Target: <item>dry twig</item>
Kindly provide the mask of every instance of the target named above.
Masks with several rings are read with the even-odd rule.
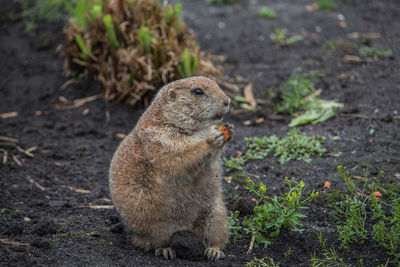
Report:
[[[46,189],[38,183],[32,178],[29,176],[27,176],[27,178],[28,182],[32,183],[34,185],[38,188],[43,191],[47,190]]]
[[[253,250],[255,239],[255,237],[256,236],[252,235],[248,250],[247,250],[246,254],[251,254]]]
[[[244,87],[244,96],[246,100],[250,105],[252,108],[256,108],[257,104],[257,103],[254,96],[252,83],[250,83]]]
[[[5,245],[18,246],[28,246],[29,244],[30,243],[26,243],[14,241],[6,239],[0,239],[0,243]]]
[[[11,112],[7,113],[4,113],[0,114],[0,118],[5,119],[14,117],[18,116],[18,112]]]

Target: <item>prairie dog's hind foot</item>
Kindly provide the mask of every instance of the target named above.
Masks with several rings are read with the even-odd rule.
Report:
[[[166,260],[170,260],[175,258],[176,256],[176,252],[172,248],[168,247],[164,248],[157,248],[155,251],[155,255],[158,256],[163,256]]]
[[[207,247],[209,248],[205,249],[204,254],[208,259],[212,261],[216,261],[225,257],[225,254],[219,249],[221,248],[215,247]]]

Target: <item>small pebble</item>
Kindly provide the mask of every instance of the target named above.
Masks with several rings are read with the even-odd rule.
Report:
[[[110,227],[110,231],[113,233],[119,234],[123,232],[123,224],[121,223],[117,223],[115,224],[114,224]]]

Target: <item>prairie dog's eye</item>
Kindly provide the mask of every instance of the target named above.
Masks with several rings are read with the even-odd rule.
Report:
[[[202,89],[198,88],[194,89],[192,91],[193,94],[198,95],[203,95],[204,93]]]

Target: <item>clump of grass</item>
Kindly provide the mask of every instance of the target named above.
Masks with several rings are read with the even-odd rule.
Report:
[[[273,33],[270,34],[270,38],[274,43],[277,47],[281,47],[293,45],[304,38],[300,35],[297,35],[289,37],[288,38],[288,34],[287,29],[283,28],[276,28]]]
[[[337,4],[332,0],[320,0],[316,2],[318,8],[317,9],[317,10],[322,11],[331,11],[336,9],[337,8]]]
[[[311,264],[312,267],[321,267],[319,266],[327,267],[331,266],[340,267],[350,267],[350,265],[346,264],[341,257],[339,257],[334,247],[331,247],[329,250],[326,246],[326,239],[323,238],[322,233],[320,233],[318,237],[318,239],[322,249],[322,258],[318,258],[315,253],[312,256],[310,260]]]
[[[251,261],[246,263],[245,266],[248,267],[278,267],[280,266],[279,263],[274,263],[274,262],[273,258],[267,256],[260,259],[256,258],[256,257],[252,260]]]
[[[271,153],[276,157],[278,157],[281,164],[287,163],[291,160],[302,160],[306,162],[312,162],[311,156],[317,155],[321,156],[325,153],[326,149],[322,147],[322,143],[325,141],[325,137],[316,135],[314,136],[309,136],[296,128],[293,128],[285,137],[281,138],[274,135],[269,137],[265,136],[261,138],[257,137],[252,137],[246,138],[246,144],[247,150],[245,154],[239,158],[235,157],[228,160],[224,158],[225,164],[228,170],[236,169],[237,170],[243,170],[243,167],[246,162],[251,159],[263,159]]]
[[[269,8],[265,6],[261,6],[263,7],[259,8],[258,13],[259,16],[269,19],[273,19],[277,17],[276,12],[270,8]]]
[[[377,199],[374,194],[371,197],[371,207],[373,214],[372,219],[377,219],[378,221],[373,227],[373,237],[379,246],[385,249],[388,253],[394,257],[396,263],[400,264],[400,210],[399,199],[395,199],[389,203],[384,204],[391,208],[389,214],[385,213],[383,206]]]
[[[19,212],[18,210],[14,210],[6,208],[2,208],[1,210],[0,208],[0,215],[5,214],[17,213]]]
[[[276,196],[271,196],[267,194],[267,188],[261,181],[257,184],[247,177],[248,186],[245,186],[245,188],[256,195],[257,199],[256,205],[254,208],[254,215],[246,218],[243,222],[243,228],[246,233],[255,237],[254,246],[264,245],[265,248],[271,243],[270,238],[277,237],[282,229],[287,229],[291,231],[300,233],[303,231],[302,226],[301,219],[306,217],[306,215],[299,211],[309,208],[304,206],[318,196],[318,192],[304,193],[307,187],[303,181],[298,182],[295,178],[290,179],[285,176],[285,183],[289,188],[289,192]]]
[[[342,201],[336,203],[336,207],[332,214],[335,218],[339,220],[339,239],[341,242],[341,248],[348,249],[350,244],[355,243],[362,243],[369,238],[373,238],[377,243],[377,245],[385,249],[389,255],[393,256],[395,263],[400,264],[400,220],[399,189],[391,184],[383,184],[383,172],[379,170],[377,178],[369,178],[363,177],[362,189],[359,189],[349,172],[345,170],[340,164],[337,168],[339,175],[345,182],[348,189],[348,193]],[[373,222],[372,232],[368,231],[365,226],[367,219],[372,220]],[[379,202],[375,194],[382,192]]]
[[[185,48],[181,58],[181,63],[182,64],[178,65],[178,71],[181,76],[182,77],[186,77],[195,76],[198,64],[198,59],[196,55],[194,56],[192,56],[187,48]]]
[[[366,46],[362,46],[359,50],[359,52],[360,56],[364,58],[369,57],[388,57],[392,55],[392,51],[390,49],[386,50],[377,49],[372,47]]]
[[[65,52],[65,74],[78,76],[82,73],[88,78],[97,78],[102,82],[105,92],[104,96],[107,100],[115,102],[124,102],[134,105],[143,98],[149,100],[156,91],[163,85],[174,80],[196,74],[212,76],[218,72],[211,62],[207,62],[204,58],[193,38],[180,18],[182,5],[160,7],[158,1],[137,0],[83,0],[76,3],[67,4],[68,9],[72,16],[69,24],[65,31],[66,37]]]
[[[359,243],[363,243],[367,238],[367,231],[365,227],[367,214],[366,209],[366,198],[361,199],[357,196],[350,197],[347,195],[344,201],[337,203],[336,208],[333,214],[334,218],[341,220],[340,225],[337,227],[339,232],[339,239],[341,243],[340,247],[345,249],[349,249],[349,244],[355,242]]]
[[[337,168],[339,175],[345,182],[349,191],[349,194],[345,196],[344,200],[336,203],[336,207],[332,214],[334,218],[340,221],[340,225],[338,227],[339,235],[339,239],[341,242],[340,248],[349,249],[349,244],[355,242],[363,243],[367,237],[367,231],[365,228],[366,219],[367,215],[366,209],[366,205],[367,198],[356,194],[356,188],[354,183],[351,179],[349,172],[344,170],[344,166],[340,165]]]
[[[320,81],[318,80],[325,75],[320,72],[316,70],[314,70],[307,72],[301,72],[301,69],[296,69],[292,74],[288,80],[284,85],[280,87],[279,91],[280,91],[282,100],[278,103],[276,107],[279,112],[288,111],[291,115],[299,111],[304,105],[303,99],[311,94],[315,92],[314,83]]]
[[[343,107],[343,104],[330,100],[321,99],[317,97],[318,93],[314,87],[314,83],[318,81],[324,75],[318,71],[311,71],[304,73],[300,72],[298,68],[291,76],[287,82],[279,88],[281,95],[281,101],[275,106],[279,112],[289,112],[294,117],[288,126],[293,127],[310,123],[316,123],[323,122],[335,116],[336,116],[336,109]]]

